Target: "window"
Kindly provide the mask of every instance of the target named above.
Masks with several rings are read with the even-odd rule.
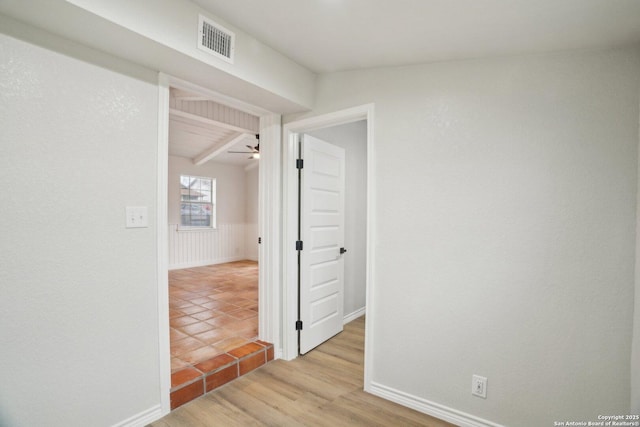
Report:
[[[180,175],[181,208],[180,215],[182,227],[196,227],[211,228],[215,227],[215,214],[216,180],[211,178]]]

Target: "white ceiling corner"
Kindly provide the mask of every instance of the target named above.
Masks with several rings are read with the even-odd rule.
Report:
[[[404,65],[449,60],[546,52],[573,49],[602,48],[640,43],[640,1],[636,0],[350,0],[194,0],[195,2],[311,70],[318,73],[375,67]]]

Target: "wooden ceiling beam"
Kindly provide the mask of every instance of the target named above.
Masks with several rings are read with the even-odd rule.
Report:
[[[201,165],[206,162],[210,160],[229,149],[241,140],[248,137],[254,137],[254,134],[246,132],[236,132],[228,137],[220,143],[218,143],[206,149],[202,152],[192,159],[195,165]]]
[[[196,94],[179,89],[171,88],[171,96],[178,99],[185,101],[210,101],[212,100],[200,94]]]
[[[217,127],[222,128],[236,132],[248,133],[252,135],[256,133],[250,129],[243,128],[219,121],[211,119],[172,108],[170,110],[170,117],[186,119],[192,121]]]

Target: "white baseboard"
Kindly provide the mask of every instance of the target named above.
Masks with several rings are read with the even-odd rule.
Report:
[[[237,256],[235,257],[223,258],[219,259],[202,261],[198,262],[185,263],[169,265],[168,269],[171,270],[191,268],[205,266],[209,265],[213,265],[231,262],[244,260],[248,258],[241,256]]]
[[[343,320],[343,324],[346,324],[366,314],[366,307],[363,307],[355,311],[344,316]]]
[[[486,420],[464,412],[438,404],[416,396],[411,395],[377,383],[373,382],[366,387],[365,391],[377,396],[391,401],[437,418],[454,424],[461,427],[503,427],[502,425]]]
[[[127,419],[113,425],[112,427],[143,427],[159,419],[163,416],[162,409],[160,404],[159,404],[146,410]]]

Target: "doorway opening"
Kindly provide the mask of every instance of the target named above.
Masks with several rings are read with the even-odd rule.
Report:
[[[171,87],[169,103],[168,213],[169,308],[172,373],[190,367],[254,341],[258,339],[258,245],[259,117],[214,101],[200,94]]]
[[[362,207],[359,211],[351,209],[351,217],[345,221],[353,235],[350,245],[354,248],[345,254],[362,258],[354,264],[362,267],[352,268],[350,280],[352,284],[360,281],[354,277],[364,277],[364,290],[355,285],[356,293],[364,292],[364,298],[356,295],[349,304],[344,306],[344,323],[348,322],[363,315],[373,307],[372,291],[373,287],[373,272],[372,265],[374,242],[373,194],[374,180],[373,120],[373,104],[366,105],[289,123],[284,126],[284,203],[284,220],[283,239],[285,243],[283,265],[283,290],[284,294],[283,327],[283,358],[288,361],[298,357],[298,278],[297,245],[291,244],[297,241],[298,231],[298,171],[296,162],[300,134],[307,134],[335,142],[341,140],[337,135],[341,133],[348,136],[343,141],[348,148],[349,133],[345,128],[364,133],[361,156],[351,154],[352,160],[361,161],[364,174],[364,190],[361,186],[358,195],[365,199],[359,202]],[[373,320],[371,316],[366,316],[365,341],[365,389],[368,389],[370,375],[371,353]],[[355,202],[357,197],[346,196],[347,201]],[[359,221],[363,227],[354,227]],[[364,306],[357,306],[364,301]]]
[[[261,309],[270,302],[269,278],[275,273],[269,266],[272,250],[259,244],[260,232],[271,205],[261,199],[274,183],[263,181],[264,170],[258,166],[261,155],[261,140],[267,143],[266,160],[272,159],[274,150],[279,151],[280,117],[236,100],[162,74],[160,78],[158,216],[158,255],[160,330],[161,387],[163,412],[167,412],[273,359],[275,355],[272,337],[272,322],[266,320],[271,311]],[[277,123],[277,143],[272,147],[274,139],[273,123]]]

